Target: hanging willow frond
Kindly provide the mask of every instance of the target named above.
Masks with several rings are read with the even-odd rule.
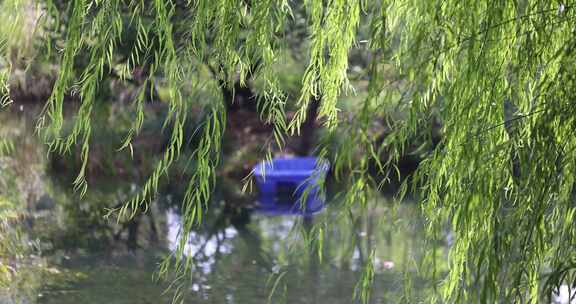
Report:
[[[439,238],[448,225],[456,237],[449,256],[449,272],[443,280],[440,294],[445,302],[537,302],[576,276],[574,247],[576,243],[574,187],[576,165],[575,46],[574,28],[576,12],[573,1],[525,0],[517,1],[455,1],[386,0],[377,2],[357,0],[306,0],[298,3],[284,0],[229,0],[165,1],[75,0],[65,3],[41,0],[54,22],[53,31],[63,31],[63,50],[49,44],[48,53],[58,55],[59,75],[37,126],[52,151],[63,153],[80,144],[82,166],[74,185],[82,193],[87,192],[86,173],[90,147],[92,113],[107,74],[117,67],[121,80],[126,80],[137,67],[146,65],[148,72],[134,100],[135,117],[119,149],[129,148],[145,122],[144,107],[147,89],[160,82],[166,85],[168,112],[163,126],[171,128],[170,140],[151,175],[136,195],[117,210],[120,218],[131,218],[154,200],[161,180],[183,153],[186,120],[191,108],[204,108],[204,120],[198,129],[199,143],[192,154],[194,173],[189,181],[183,203],[185,233],[202,220],[214,186],[227,113],[221,99],[210,103],[193,99],[185,88],[194,87],[201,66],[209,66],[220,86],[247,85],[252,81],[263,84],[257,97],[260,119],[272,125],[276,145],[282,147],[288,134],[299,134],[311,102],[320,101],[319,118],[326,129],[317,150],[318,156],[329,159],[336,179],[348,184],[342,195],[345,208],[367,208],[369,198],[395,175],[400,175],[397,163],[402,155],[419,150],[422,161],[413,177],[412,188],[421,201],[431,243]],[[297,11],[303,13],[308,36],[302,44],[307,62],[302,78],[299,96],[292,100],[282,89],[277,67],[286,45],[285,32],[292,28]],[[341,96],[350,86],[348,66],[351,51],[360,52],[371,60],[363,79],[369,82],[365,98],[346,109],[346,118],[341,115]],[[10,103],[10,75],[12,68],[13,28],[0,27],[0,106]],[[0,1],[0,18],[19,24],[24,0]],[[183,257],[187,237],[183,237],[173,260],[164,263],[162,269],[192,270],[191,260]],[[128,27],[135,29],[136,38],[125,61],[118,63],[122,37]],[[64,124],[64,100],[70,98],[81,101],[70,126]],[[366,302],[373,275],[369,262],[357,295]],[[440,142],[432,143],[431,132],[439,132]],[[288,121],[286,109],[293,109],[295,115]],[[321,247],[323,237],[311,237],[317,244]],[[366,36],[363,44],[355,43],[360,35]],[[402,184],[401,195],[408,191],[408,184]],[[434,252],[424,262],[437,260]],[[312,231],[320,235],[325,226]]]

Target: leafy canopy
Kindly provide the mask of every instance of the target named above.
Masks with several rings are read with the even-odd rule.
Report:
[[[38,126],[52,151],[64,152],[80,142],[83,165],[74,186],[82,192],[86,192],[85,168],[89,155],[92,110],[104,78],[114,70],[127,79],[138,66],[146,65],[149,71],[142,87],[162,79],[169,87],[169,113],[165,122],[173,125],[169,146],[140,193],[117,211],[124,217],[146,208],[153,199],[160,179],[180,155],[185,139],[183,129],[190,106],[198,102],[188,91],[203,65],[216,66],[214,76],[228,86],[238,77],[243,84],[249,76],[264,84],[258,100],[261,119],[273,125],[277,146],[282,146],[284,135],[299,133],[312,100],[320,100],[319,117],[329,134],[318,146],[318,155],[331,159],[336,177],[350,185],[343,195],[349,207],[364,204],[395,170],[396,161],[414,144],[425,143],[429,150],[413,178],[413,190],[421,198],[431,240],[438,238],[447,225],[456,235],[449,257],[450,271],[445,278],[428,262],[429,273],[443,281],[439,293],[446,302],[538,302],[560,284],[576,281],[574,178],[576,161],[575,53],[575,10],[573,1],[527,0],[508,1],[334,0],[307,0],[294,2],[285,0],[149,0],[72,0],[64,4],[54,0],[38,1],[46,14],[40,27],[45,31],[62,32],[65,45],[57,46],[49,40],[44,47],[59,61],[59,74]],[[222,101],[203,103],[206,114],[200,143],[193,157],[198,166],[189,182],[184,202],[185,226],[189,230],[200,220],[209,200],[226,120]],[[295,12],[305,15],[307,67],[303,75],[300,96],[291,101],[280,87],[277,66],[296,18]],[[14,36],[28,0],[5,0],[1,2],[0,18],[12,21],[14,28],[0,27],[0,102],[9,104],[9,75],[14,58]],[[348,68],[350,51],[362,52],[368,59],[368,95],[343,117],[338,101],[342,93],[351,91]],[[63,130],[63,101],[68,94],[79,95],[81,102],[72,129]],[[144,122],[144,92],[134,99],[135,121],[121,148],[128,148]],[[192,266],[183,259],[184,239],[176,256],[175,268],[187,270]],[[441,142],[432,147],[430,135],[435,124],[441,125]],[[375,123],[384,123],[388,130],[386,136],[375,136],[370,127]],[[122,38],[126,31],[136,31],[136,40],[128,46]],[[296,107],[296,113],[289,121],[284,113],[287,105]],[[76,60],[81,53],[88,57],[87,64],[79,65]],[[117,54],[129,48],[129,55],[120,63]],[[369,165],[376,164],[380,175],[369,174]],[[330,144],[335,137],[341,137],[336,146]]]

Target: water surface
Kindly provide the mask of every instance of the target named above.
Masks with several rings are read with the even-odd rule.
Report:
[[[417,204],[405,203],[395,206],[383,197],[375,198],[366,210],[341,211],[336,200],[330,198],[325,209],[313,218],[306,220],[297,215],[283,215],[279,212],[260,213],[249,210],[233,213],[227,212],[239,197],[218,196],[218,201],[213,203],[203,225],[189,234],[184,252],[193,262],[193,268],[179,284],[186,303],[237,303],[241,304],[272,303],[354,303],[353,296],[367,264],[371,260],[374,270],[371,303],[406,303],[406,292],[417,298],[428,292],[430,285],[416,273],[416,264],[421,261],[426,250],[422,222]],[[104,218],[105,208],[116,206],[138,190],[130,181],[108,177],[91,182],[88,195],[82,199],[70,191],[69,179],[65,178],[58,167],[54,167],[34,133],[33,116],[24,113],[2,113],[0,131],[15,140],[19,152],[13,159],[15,169],[0,171],[0,177],[13,179],[23,194],[15,198],[25,203],[30,216],[27,222],[30,238],[37,240],[46,266],[37,275],[41,282],[35,302],[51,304],[84,303],[88,304],[169,303],[174,295],[174,288],[168,289],[175,278],[174,274],[166,280],[154,280],[159,264],[175,250],[181,236],[181,215],[175,193],[163,193],[147,214],[138,216],[136,225],[126,225]],[[323,227],[323,236],[320,250],[304,245],[304,234],[314,232],[313,224]],[[440,254],[445,252],[441,243]]]

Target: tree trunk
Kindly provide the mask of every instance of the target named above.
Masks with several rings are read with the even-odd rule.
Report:
[[[316,98],[310,102],[308,106],[306,119],[302,125],[301,130],[300,140],[300,144],[296,152],[297,156],[306,156],[310,155],[313,146],[315,141],[315,124],[318,114],[320,103],[320,98]]]

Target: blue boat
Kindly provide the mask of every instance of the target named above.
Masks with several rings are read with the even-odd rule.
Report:
[[[254,167],[254,173],[259,190],[259,196],[258,200],[260,204],[257,210],[263,212],[271,214],[299,214],[310,215],[318,212],[324,208],[324,197],[321,186],[324,182],[329,166],[327,161],[314,157],[297,157],[295,158],[275,158],[271,161],[265,161],[261,162]]]

